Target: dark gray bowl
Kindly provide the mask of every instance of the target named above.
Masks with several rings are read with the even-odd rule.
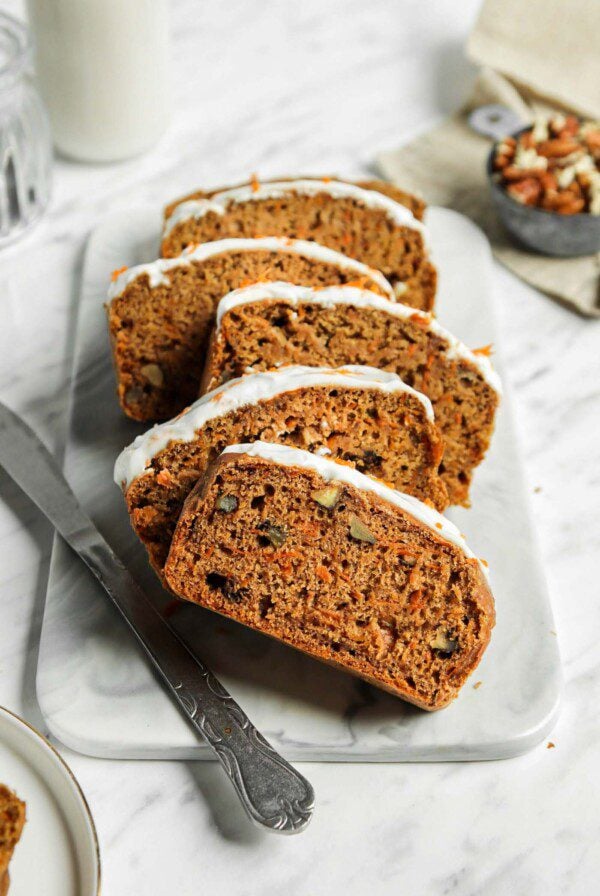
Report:
[[[497,144],[494,144],[487,161],[487,173],[493,202],[497,212],[505,227],[513,237],[527,248],[546,255],[564,257],[572,257],[590,255],[600,251],[600,216],[583,213],[572,215],[564,215],[521,204],[512,198],[494,178],[493,162]],[[511,135],[515,138],[529,128],[524,128]]]

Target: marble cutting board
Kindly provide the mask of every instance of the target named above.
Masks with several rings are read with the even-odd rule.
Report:
[[[449,513],[477,553],[488,560],[497,608],[497,623],[489,649],[458,699],[444,711],[430,715],[258,634],[194,606],[181,604],[169,616],[170,623],[214,670],[274,746],[291,760],[390,761],[476,760],[510,757],[528,750],[547,736],[557,718],[561,686],[560,662],[552,614],[530,519],[509,395],[504,395],[492,448],[475,476],[471,509],[453,509]],[[52,735],[70,748],[95,756],[129,758],[210,758],[164,691],[98,584],[59,538],[55,538],[41,640],[37,678],[38,701]],[[140,207],[114,214],[94,231],[88,244],[81,291],[64,472],[87,512],[156,602],[172,611],[173,606],[146,564],[145,553],[131,531],[122,496],[112,480],[114,458],[144,427],[126,420],[116,402],[103,305],[111,270],[155,258],[160,224],[157,209]],[[434,208],[428,212],[433,256],[441,274],[437,311],[440,321],[471,346],[495,343],[495,365],[502,370],[492,309],[491,255],[485,237],[469,220],[450,210]]]

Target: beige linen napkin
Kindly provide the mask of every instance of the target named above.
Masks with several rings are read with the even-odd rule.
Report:
[[[513,244],[499,222],[490,199],[484,165],[492,141],[473,132],[467,122],[468,112],[486,103],[502,103],[516,112],[527,123],[536,113],[554,109],[569,109],[588,117],[600,118],[600,0],[486,0],[468,42],[467,51],[471,59],[483,66],[471,97],[463,109],[438,126],[397,150],[382,154],[377,161],[385,175],[407,189],[423,194],[429,203],[453,208],[472,218],[488,234],[495,256],[526,282],[587,316],[600,318],[600,255],[569,259],[553,259],[522,249]]]

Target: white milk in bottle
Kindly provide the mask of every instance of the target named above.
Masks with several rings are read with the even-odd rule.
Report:
[[[153,145],[165,129],[168,118],[168,50],[169,40],[167,0],[26,0],[36,51],[36,68],[40,89],[48,108],[55,145],[63,154],[76,159],[94,162],[109,162],[137,155]]]

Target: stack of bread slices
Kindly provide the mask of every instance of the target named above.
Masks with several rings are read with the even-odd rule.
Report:
[[[436,272],[430,258],[422,201],[382,181],[347,182],[334,178],[299,178],[246,184],[187,196],[166,208],[161,260],[114,273],[106,309],[122,410],[136,421],[156,424],[119,455],[115,469],[134,528],[165,587],[180,598],[200,604],[361,677],[427,710],[443,707],[455,697],[486,649],[494,622],[494,606],[484,563],[473,555],[455,526],[440,514],[452,503],[468,506],[470,482],[490,443],[501,388],[486,351],[472,351],[434,319]]]

